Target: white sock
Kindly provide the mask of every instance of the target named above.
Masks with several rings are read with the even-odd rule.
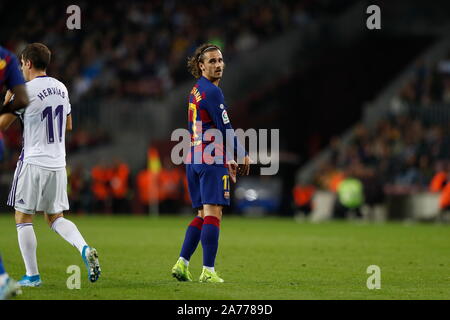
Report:
[[[187,265],[185,266],[189,266],[189,261],[182,257],[178,258],[180,259]]]
[[[215,272],[215,268],[213,267],[204,266],[204,268],[205,268],[210,271],[213,272]]]
[[[53,222],[51,229],[57,233],[68,242],[79,250],[80,254],[81,254],[84,246],[87,246],[87,244],[74,223],[62,217],[60,217]]]
[[[22,223],[16,224],[18,235],[18,239],[19,245],[25,265],[26,271],[26,276],[33,276],[39,274],[37,263],[36,251],[37,245],[37,241],[32,223]]]

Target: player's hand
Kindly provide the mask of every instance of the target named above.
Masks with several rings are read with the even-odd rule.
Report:
[[[235,182],[236,184],[236,178],[237,174],[238,166],[237,162],[234,160],[230,160],[227,162],[228,172],[229,170],[229,175],[234,184]]]
[[[3,109],[3,105],[4,107],[7,103],[9,103],[13,95],[12,94],[11,90],[7,90],[7,93],[6,91],[4,102],[2,106],[1,104],[0,107],[0,115],[4,113],[5,113]]]
[[[243,159],[244,161],[244,163],[239,165],[238,167],[237,174],[241,176],[245,175],[249,175],[250,168],[250,164],[253,163],[253,162],[248,155]]]
[[[5,99],[3,105],[5,105],[9,102],[10,102],[11,99],[13,95],[11,91],[12,90],[7,90],[5,97]]]

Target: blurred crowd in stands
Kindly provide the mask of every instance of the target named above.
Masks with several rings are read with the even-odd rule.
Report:
[[[363,204],[371,206],[383,203],[388,195],[404,195],[419,192],[441,192],[440,209],[450,209],[450,157],[450,54],[434,66],[428,66],[422,61],[418,61],[411,78],[392,101],[390,112],[372,128],[360,123],[355,126],[350,141],[343,143],[340,137],[334,136],[330,142],[331,155],[318,171],[312,184],[297,184],[292,192],[296,209],[306,212],[311,212],[311,201],[316,189],[332,191],[338,195],[334,211],[339,213],[339,208],[345,201],[341,199],[342,183],[350,179],[357,179],[361,185],[354,188],[355,193],[349,192],[350,197],[361,197],[358,208]]]
[[[290,1],[246,1],[238,0],[216,1],[172,1],[153,0],[151,1],[112,1],[107,4],[101,2],[87,1],[79,1],[82,17],[81,30],[73,31],[67,29],[66,24],[67,15],[63,14],[70,3],[63,1],[57,5],[53,0],[47,7],[44,0],[39,6],[27,6],[20,14],[20,24],[13,27],[2,35],[3,46],[19,52],[27,42],[43,42],[53,51],[53,60],[48,73],[66,84],[74,102],[89,93],[97,95],[103,94],[113,98],[126,96],[131,98],[148,97],[162,97],[175,85],[189,77],[186,67],[187,57],[192,54],[199,44],[207,41],[217,44],[226,50],[228,62],[238,53],[251,50],[271,37],[278,35],[297,25],[301,26],[309,23],[325,11],[328,1],[312,0]]]
[[[152,160],[150,155],[149,165],[135,174],[130,169],[126,162],[116,159],[99,163],[89,170],[80,164],[68,168],[69,189],[68,193],[71,205],[71,213],[89,213],[106,214],[117,213],[121,214],[126,213],[144,214],[153,213],[179,213],[190,207],[190,201],[188,193],[186,176],[182,166],[174,166],[168,157],[161,163],[157,154],[156,158]],[[149,152],[157,152],[153,149]]]
[[[95,103],[100,99],[116,99],[122,97],[133,99],[163,97],[173,87],[190,76],[186,69],[187,58],[201,42],[210,41],[226,49],[228,62],[241,52],[250,51],[268,39],[288,30],[293,26],[305,26],[334,8],[327,1],[317,0],[283,1],[247,1],[237,0],[215,1],[112,1],[107,3],[88,1],[76,2],[81,10],[81,30],[68,30],[66,23],[68,16],[66,9],[73,2],[42,0],[39,6],[29,6],[25,4],[0,2],[0,21],[3,21],[0,43],[5,47],[19,54],[27,43],[43,42],[52,50],[52,60],[47,73],[62,81],[69,90],[74,116],[74,131],[67,136],[68,153],[82,150],[111,142],[111,136],[96,126],[99,105]],[[20,126],[15,126],[7,132],[5,141],[0,135],[0,142],[6,146],[0,155],[5,162],[0,165],[3,169],[13,169],[21,149]]]
[[[418,60],[411,80],[401,89],[395,102],[397,107],[398,104],[420,104],[424,106],[427,106],[438,103],[450,103],[450,52],[445,59],[440,60],[437,64],[431,66],[422,60]]]
[[[118,159],[101,160],[90,168],[79,162],[73,165],[67,165],[68,183],[68,194],[71,207],[70,211],[77,214],[88,214],[92,213],[101,214],[125,214],[129,213],[142,214],[154,213],[158,212],[171,214],[186,211],[190,212],[191,205],[188,192],[184,166],[174,166],[170,158],[166,157],[161,161],[157,150],[152,147],[151,152],[156,153],[149,156],[148,165],[137,172],[133,172],[125,161]],[[5,149],[2,145],[6,139],[2,139],[0,134],[0,173],[9,179],[2,179],[2,194],[6,196],[10,185],[20,152],[16,150],[8,162],[4,158]],[[81,145],[77,145],[78,148],[93,147],[85,142]],[[7,141],[11,141],[8,137]]]

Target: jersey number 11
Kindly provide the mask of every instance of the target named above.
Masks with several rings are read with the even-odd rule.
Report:
[[[62,142],[62,137],[63,115],[63,105],[58,105],[55,110],[54,115],[53,114],[53,108],[50,106],[46,107],[43,111],[41,115],[41,121],[47,120],[46,121],[47,143],[51,144],[55,142],[54,123],[52,119],[57,118],[58,133],[59,141],[60,142]]]

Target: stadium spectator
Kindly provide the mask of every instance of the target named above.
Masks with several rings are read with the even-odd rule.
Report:
[[[136,181],[137,197],[139,206],[138,211],[140,212],[147,213],[150,211],[150,207],[159,203],[157,186],[158,180],[158,174],[146,168],[140,171],[136,177]]]
[[[109,184],[111,190],[112,200],[112,208],[114,213],[123,213],[130,212],[129,199],[129,180],[130,170],[128,166],[125,162],[119,160],[115,160],[113,166],[111,170],[111,175],[110,179]]]
[[[436,173],[433,177],[430,183],[429,188],[430,192],[436,193],[440,193],[439,202],[439,218],[444,221],[450,218],[450,178],[449,163],[446,161],[441,161],[436,164]]]
[[[337,193],[338,197],[336,198],[333,215],[337,219],[341,219],[349,217],[354,219],[355,217],[362,218],[361,208],[364,203],[364,195],[363,186],[360,180],[349,176],[340,182],[338,186]]]
[[[181,204],[183,187],[182,183],[183,173],[180,168],[174,166],[169,157],[166,157],[163,162],[163,166],[159,174],[158,179],[159,198],[160,204],[160,213],[176,213],[180,208]]]
[[[94,196],[94,201],[93,208],[94,212],[103,213],[111,213],[111,194],[110,183],[113,173],[111,169],[104,162],[93,167],[91,171],[91,177],[92,181],[91,190]]]
[[[435,174],[431,180],[430,184],[429,189],[432,192],[440,192],[444,188],[447,183],[448,175],[448,170],[446,167],[445,162],[441,161],[436,164],[436,172]]]
[[[300,184],[295,185],[293,189],[293,195],[295,210],[297,213],[297,217],[309,217],[312,210],[312,201],[316,188],[312,185],[302,183],[298,183]]]

